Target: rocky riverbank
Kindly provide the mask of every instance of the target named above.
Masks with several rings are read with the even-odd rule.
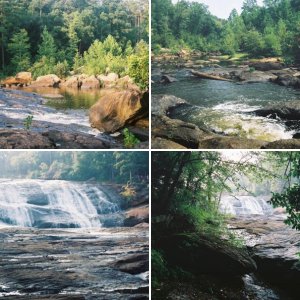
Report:
[[[211,126],[203,121],[201,126],[201,119],[195,119],[198,115],[193,116],[196,122],[194,123],[192,118],[188,119],[188,112],[193,110],[192,104],[185,100],[170,94],[154,94],[152,98],[152,148],[157,149],[169,148],[178,149],[186,148],[203,149],[300,149],[300,143],[298,139],[299,124],[299,107],[297,100],[291,101],[277,102],[264,107],[254,106],[247,111],[242,105],[237,105],[232,115],[228,114]],[[276,59],[271,59],[244,61],[231,61],[218,56],[205,57],[202,53],[180,53],[176,55],[168,54],[153,57],[155,84],[175,86],[179,84],[176,75],[195,81],[198,79],[229,81],[233,85],[271,83],[297,88],[300,81],[300,73],[298,68],[287,67],[280,61]],[[218,118],[217,114],[223,111],[216,107],[215,111],[209,112],[211,115],[210,124],[213,117]],[[224,103],[226,112],[231,111],[230,105],[235,105],[236,100],[232,99],[228,109]],[[196,112],[201,115],[201,107],[204,113],[206,107],[202,108],[200,104]],[[178,119],[179,111],[183,112],[185,120]],[[210,99],[199,99],[199,103],[207,103]],[[278,139],[274,138],[273,133],[276,137],[276,129],[278,133]],[[261,131],[268,127],[267,132]],[[255,123],[261,124],[255,128]],[[161,82],[156,82],[159,77]],[[285,131],[290,132],[285,136]]]
[[[7,299],[73,299],[148,299],[148,229],[139,227],[104,229],[49,230],[27,229],[12,227],[0,228],[0,297]]]
[[[73,148],[99,149],[133,147],[142,148],[148,147],[148,118],[149,98],[148,93],[143,93],[128,76],[121,78],[116,74],[101,75],[97,76],[75,75],[63,80],[52,74],[39,77],[34,81],[29,72],[22,72],[13,77],[2,81],[2,87],[13,88],[15,89],[0,89],[1,120],[0,124],[1,134],[1,148],[18,148],[22,149],[43,148],[53,148],[64,149]],[[101,93],[97,102],[85,109],[70,109],[60,110],[46,106],[52,101],[60,102],[67,101],[64,96],[65,90],[77,92],[101,90]],[[122,143],[124,138],[122,130],[126,127],[141,141],[135,145],[126,145]],[[31,91],[37,91],[37,95]],[[82,93],[81,97],[86,97]]]

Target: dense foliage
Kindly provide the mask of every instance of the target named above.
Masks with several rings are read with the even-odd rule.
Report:
[[[275,165],[280,168],[280,166],[284,166],[284,171],[283,178],[285,178],[285,185],[281,191],[274,193],[270,201],[275,207],[284,207],[288,214],[288,216],[285,222],[289,225],[298,230],[300,230],[300,152],[271,152],[269,155],[271,161],[275,161]]]
[[[120,183],[136,183],[147,182],[148,178],[148,152],[56,152],[46,151],[48,152],[14,152],[16,153],[1,152],[0,156],[1,172],[0,176],[3,178],[35,178],[44,179],[83,180],[95,180],[103,182]]]
[[[148,55],[148,45],[143,41],[148,41],[148,0],[142,0],[57,0],[0,0],[0,74],[13,74],[19,71],[32,71],[35,77],[49,73],[54,73],[61,76],[66,76],[71,71],[99,75],[100,73],[115,72],[121,75],[135,73],[139,67],[141,73],[148,73],[148,61],[143,61],[144,57]],[[137,83],[146,86],[148,79],[134,77]],[[136,60],[142,60],[136,67]]]
[[[300,8],[298,0],[264,0],[264,6],[257,5],[257,0],[245,0],[243,6],[241,15],[234,9],[227,20],[222,20],[212,15],[204,4],[182,0],[173,4],[171,0],[152,0],[152,31],[153,35],[152,42],[153,50],[157,50],[161,47],[168,47],[177,50],[183,47],[188,48],[195,49],[206,52],[219,51],[223,54],[227,54],[232,55],[237,52],[246,52],[251,56],[284,56],[288,62],[300,62],[300,56],[299,52],[300,42],[299,28],[300,24]]]

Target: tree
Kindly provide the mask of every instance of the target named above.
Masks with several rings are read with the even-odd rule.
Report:
[[[53,36],[51,35],[47,29],[47,27],[44,27],[41,37],[41,42],[38,48],[38,52],[37,59],[42,59],[40,58],[45,57],[50,60],[56,61],[57,55],[57,49]]]
[[[10,41],[8,45],[8,49],[12,56],[11,62],[16,72],[25,71],[30,67],[30,58],[31,60],[29,49],[30,49],[29,38],[26,30],[22,28],[19,32],[14,34]]]
[[[274,193],[270,201],[275,207],[284,207],[289,215],[285,221],[285,223],[300,231],[300,182],[299,184],[300,176],[300,152],[275,152],[270,154],[271,160],[277,159],[279,166],[285,165],[283,177],[286,179],[286,183],[285,187],[282,192],[278,193],[279,192]]]

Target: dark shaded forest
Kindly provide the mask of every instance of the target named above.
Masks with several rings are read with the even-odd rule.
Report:
[[[234,9],[227,20],[220,19],[212,15],[209,11],[206,5],[196,2],[191,2],[183,0],[173,4],[171,0],[152,0],[152,49],[157,52],[162,47],[170,48],[177,53],[180,49],[185,48],[207,52],[219,52],[223,54],[233,55],[239,52],[245,52],[251,57],[274,56],[283,56],[287,63],[300,63],[300,57],[299,51],[300,41],[299,28],[300,20],[300,4],[298,0],[264,0],[264,6],[257,5],[257,0],[245,0],[243,5],[241,15]]]
[[[237,206],[240,208],[239,195],[251,195],[244,209],[265,192],[269,193],[269,203],[274,207],[285,208],[286,217],[277,219],[276,216],[234,216],[233,220],[239,220],[238,229],[244,228],[244,222],[250,225],[250,232],[255,232],[257,226],[257,232],[266,232],[275,226],[279,226],[288,231],[284,235],[283,242],[286,248],[293,247],[286,243],[285,238],[289,238],[289,230],[300,229],[300,190],[299,185],[300,155],[296,152],[275,152],[265,153],[245,152],[239,155],[219,152],[153,152],[152,157],[152,267],[153,299],[164,299],[170,295],[181,297],[188,295],[191,299],[272,299],[270,295],[260,298],[243,289],[242,275],[253,272],[263,272],[268,282],[280,285],[271,275],[278,266],[287,273],[284,280],[290,277],[299,279],[299,270],[295,271],[285,267],[292,261],[298,263],[298,257],[293,257],[289,262],[285,262],[278,253],[278,261],[269,258],[266,272],[260,260],[252,260],[261,254],[255,248],[252,253],[246,249],[246,231],[243,231],[242,236],[236,235],[232,229],[232,216],[223,212],[220,208],[220,202],[224,194],[230,194],[236,197]],[[269,253],[274,254],[274,249],[265,247],[262,253]],[[296,289],[295,281],[290,280],[292,292]],[[259,227],[260,222],[267,224],[263,229]],[[294,234],[290,240],[297,239],[298,235]],[[259,189],[251,189],[256,185]]]
[[[15,153],[1,152],[0,157],[1,170],[0,177],[5,178],[19,178],[50,179],[75,180],[81,181],[90,180],[95,180],[100,182],[121,183],[148,183],[148,152],[69,152],[58,152],[48,151],[46,152],[19,152]]]
[[[124,75],[130,75],[142,88],[147,85],[148,75],[148,1],[142,0],[58,0],[0,0],[0,76],[11,75],[21,71],[31,71],[34,78],[48,74],[55,74],[61,77],[67,76],[71,70],[74,73],[85,73],[92,75],[104,73],[109,71]]]

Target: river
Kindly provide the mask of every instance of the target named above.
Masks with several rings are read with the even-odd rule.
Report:
[[[277,102],[282,103],[300,99],[300,91],[268,82],[252,83],[243,83],[202,79],[197,78],[193,76],[188,68],[169,68],[162,71],[154,62],[152,73],[152,90],[153,94],[169,94],[186,100],[189,106],[181,106],[172,111],[170,117],[175,118],[201,126],[205,125],[217,133],[267,141],[272,141],[292,138],[295,134],[300,132],[300,121],[286,123],[278,118],[274,119],[256,116],[251,112]],[[167,74],[177,79],[179,81],[167,84],[160,83],[161,73]],[[202,71],[208,71],[212,69],[207,67]]]
[[[148,299],[148,287],[149,275],[148,271],[149,239],[148,226],[123,227],[124,212],[121,208],[123,199],[111,187],[89,182],[79,182],[56,180],[15,179],[0,179],[0,298],[11,299],[122,299]]]

